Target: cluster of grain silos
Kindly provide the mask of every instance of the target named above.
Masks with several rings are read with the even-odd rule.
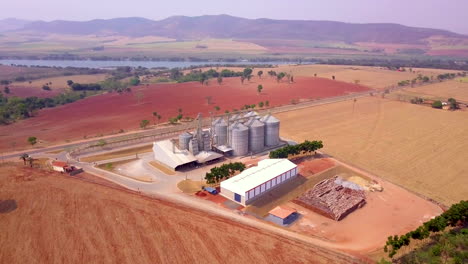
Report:
[[[212,125],[213,137],[213,143],[217,146],[228,146],[232,148],[234,156],[239,156],[246,155],[249,153],[257,153],[262,151],[267,147],[272,147],[280,144],[279,135],[279,130],[280,124],[279,120],[272,116],[268,115],[262,117],[258,115],[258,113],[251,111],[244,115],[236,114],[225,120],[221,117],[215,120]]]

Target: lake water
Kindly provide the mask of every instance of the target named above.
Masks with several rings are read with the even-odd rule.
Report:
[[[70,67],[93,68],[111,68],[121,66],[123,66],[152,68],[161,67],[174,68],[178,67],[181,68],[193,66],[197,66],[211,64],[225,65],[226,64],[234,65],[257,64],[270,64],[274,65],[283,64],[291,64],[295,62],[283,62],[279,61],[271,62],[251,62],[247,61],[229,62],[212,62],[208,61],[204,62],[178,61],[104,61],[80,60],[10,60],[0,60],[0,64],[7,65],[15,64],[16,65],[38,66],[59,67]]]

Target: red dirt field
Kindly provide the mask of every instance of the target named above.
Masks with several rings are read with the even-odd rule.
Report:
[[[468,49],[442,49],[438,50],[432,50],[428,52],[429,55],[436,56],[457,56],[468,57]]]
[[[201,111],[205,116],[217,106],[221,107],[220,114],[227,110],[239,109],[246,104],[256,104],[261,101],[269,101],[271,106],[289,104],[293,100],[322,98],[369,90],[367,87],[328,79],[308,77],[296,77],[293,85],[284,82],[278,83],[271,78],[266,77],[262,79],[254,78],[242,85],[239,78],[225,78],[221,86],[217,84],[215,80],[210,80],[209,87],[195,82],[176,84],[158,84],[133,88],[132,93],[117,94],[111,93],[87,98],[74,103],[54,108],[41,110],[36,117],[28,119],[6,126],[0,126],[0,150],[7,150],[13,141],[19,149],[27,145],[26,138],[30,136],[35,136],[40,140],[51,143],[63,143],[67,140],[81,139],[85,136],[92,136],[114,132],[120,129],[137,129],[141,120],[146,119],[153,122],[152,112],[157,111],[162,117],[162,121],[167,121],[169,117],[175,117],[179,108],[183,109],[184,116],[194,117]],[[264,88],[261,95],[257,94],[257,87],[261,83]],[[208,106],[205,96],[212,96],[212,103]],[[138,95],[142,96],[139,103],[137,99]]]
[[[25,97],[30,97],[35,96],[41,98],[43,98],[52,97],[61,93],[65,91],[65,89],[52,89],[48,91],[34,87],[18,86],[13,85],[9,85],[10,90],[10,94],[3,94],[8,97],[15,96],[24,98]]]
[[[320,159],[315,159],[302,161],[301,159],[294,160],[294,163],[296,163],[303,176],[308,177],[312,176],[312,175],[323,171],[332,167],[336,165],[334,161],[332,159],[326,158],[322,158]]]
[[[349,259],[298,240],[294,240],[221,217],[162,200],[152,199],[133,193],[87,182],[52,172],[15,165],[0,164],[0,263],[355,263],[359,261]]]

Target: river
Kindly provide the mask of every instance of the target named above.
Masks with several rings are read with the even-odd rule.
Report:
[[[193,66],[197,66],[211,64],[216,64],[223,65],[227,64],[232,65],[259,64],[270,64],[274,65],[285,64],[291,64],[295,62],[274,61],[258,62],[243,61],[231,62],[220,62],[206,61],[202,62],[184,61],[130,61],[128,60],[112,61],[77,60],[26,60],[4,59],[0,60],[0,64],[7,65],[15,64],[16,65],[37,66],[60,67],[96,68],[112,68],[122,66],[153,68],[161,67],[172,68],[181,68]]]

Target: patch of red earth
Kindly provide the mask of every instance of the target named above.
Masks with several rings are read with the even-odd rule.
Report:
[[[53,97],[63,92],[66,89],[52,89],[49,91],[43,90],[42,88],[32,87],[11,85],[7,87],[11,88],[10,89],[10,93],[8,94],[3,94],[8,97],[15,96],[24,98],[29,97],[33,97],[33,96],[41,98]]]
[[[12,142],[16,142],[16,148],[28,146],[26,139],[30,136],[34,136],[43,141],[56,144],[71,140],[83,139],[84,136],[92,136],[111,133],[122,129],[127,130],[138,129],[141,120],[146,119],[153,123],[152,113],[156,111],[163,117],[160,121],[164,122],[178,114],[178,109],[182,107],[184,116],[194,117],[199,113],[203,113],[206,117],[217,106],[221,107],[220,114],[227,110],[239,109],[246,104],[257,104],[261,101],[269,101],[271,106],[290,104],[292,100],[324,98],[371,90],[367,87],[343,82],[320,78],[306,77],[294,77],[295,82],[291,84],[284,82],[277,83],[273,78],[264,77],[263,79],[254,78],[249,82],[241,85],[240,78],[224,78],[222,85],[218,85],[215,80],[211,80],[208,86],[195,82],[175,84],[158,84],[133,88],[131,93],[124,93],[120,95],[116,93],[109,93],[84,99],[67,105],[41,110],[36,117],[28,119],[6,126],[0,126],[0,150],[7,150]],[[257,91],[257,87],[261,83],[264,88],[260,95]],[[207,105],[206,96],[212,96],[211,104]]]
[[[337,164],[331,159],[327,158],[321,158],[319,159],[304,160],[302,159],[298,160],[294,160],[294,161],[298,166],[300,174],[306,177],[313,175],[333,167]]]
[[[297,47],[282,46],[278,47],[270,47],[269,50],[270,52],[285,53],[302,53],[333,54],[365,54],[365,52],[359,50],[345,49],[321,48],[317,48]]]
[[[446,49],[444,50],[430,50],[427,54],[435,56],[457,56],[468,57],[468,49]]]

